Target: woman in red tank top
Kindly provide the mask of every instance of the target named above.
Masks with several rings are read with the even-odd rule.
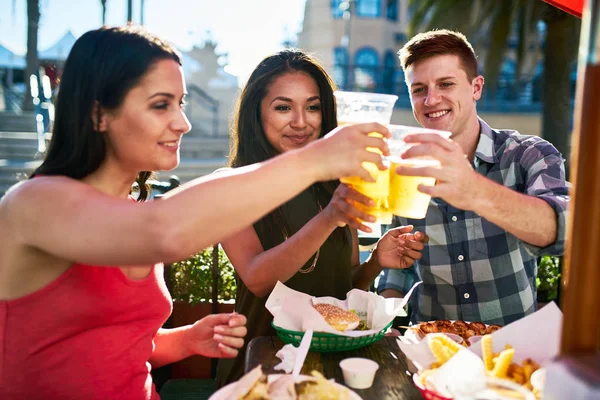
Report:
[[[369,123],[344,127],[298,151],[288,152],[269,161],[187,183],[156,202],[144,202],[148,194],[146,181],[153,171],[174,169],[178,164],[181,139],[191,128],[182,108],[186,91],[179,54],[166,42],[136,27],[103,28],[85,33],[75,43],[66,62],[58,94],[52,138],[46,158],[30,179],[13,186],[0,201],[0,399],[157,399],[149,373],[150,369],[197,353],[211,357],[234,357],[244,341],[246,318],[236,314],[211,315],[189,326],[168,330],[160,329],[171,310],[171,301],[162,277],[162,262],[178,261],[238,231],[316,182],[357,175],[369,180],[370,176],[361,166],[363,161],[374,162],[384,169],[381,156],[365,149],[373,146],[388,154],[384,140],[366,136],[374,130],[390,136],[385,126]],[[134,181],[139,189],[137,204],[129,199]]]

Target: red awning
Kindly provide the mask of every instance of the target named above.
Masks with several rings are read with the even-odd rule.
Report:
[[[581,18],[584,4],[584,0],[543,0],[546,2],[569,13]]]

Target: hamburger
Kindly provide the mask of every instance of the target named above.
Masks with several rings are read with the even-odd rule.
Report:
[[[350,311],[345,310],[332,304],[320,303],[313,306],[323,317],[330,326],[339,331],[353,330],[357,328],[360,322],[360,320],[356,314]]]

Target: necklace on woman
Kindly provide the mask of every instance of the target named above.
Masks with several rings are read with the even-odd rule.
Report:
[[[310,266],[305,269],[301,268],[297,271],[303,274],[307,274],[311,272],[315,269],[320,253],[320,247],[319,247],[316,252],[314,256],[314,258]],[[319,212],[319,213],[323,210],[316,192],[313,185],[312,190],[316,201],[318,206]]]

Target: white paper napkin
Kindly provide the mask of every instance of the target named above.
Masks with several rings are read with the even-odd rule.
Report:
[[[274,370],[282,370],[287,374],[291,373],[295,364],[296,356],[298,349],[291,344],[286,344],[276,353],[276,357],[277,357],[282,361],[274,367]]]
[[[375,334],[380,331],[386,326],[397,316],[406,315],[404,308],[413,290],[420,282],[415,285],[404,298],[396,298],[386,299],[374,293],[355,289],[348,292],[347,297],[344,301],[331,297],[324,297],[316,298],[289,288],[279,281],[266,302],[266,307],[274,317],[273,323],[277,326],[292,331],[305,331],[312,328],[315,332],[326,332],[344,336],[358,337]],[[365,331],[356,331],[340,332],[331,327],[316,310],[312,304],[329,303],[348,310],[355,310],[359,318],[366,320],[370,329]]]

